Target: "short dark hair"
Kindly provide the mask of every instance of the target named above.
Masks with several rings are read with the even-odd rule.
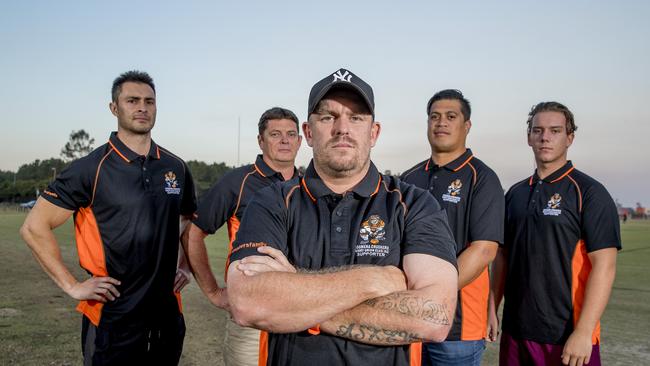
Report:
[[[143,83],[149,85],[155,93],[155,86],[153,80],[148,73],[141,71],[136,70],[132,70],[123,73],[114,80],[111,91],[112,97],[112,101],[116,102],[121,92],[121,88],[124,83],[128,82]]]
[[[278,107],[274,107],[265,111],[261,116],[259,120],[258,125],[259,135],[262,135],[265,130],[266,130],[269,120],[281,119],[285,119],[292,120],[296,125],[298,132],[300,131],[299,126],[299,121],[296,115],[290,110],[284,108]]]
[[[454,89],[445,89],[434,94],[430,99],[427,105],[427,116],[430,114],[431,106],[436,102],[440,100],[456,100],[460,102],[461,106],[461,112],[463,115],[465,121],[469,120],[471,116],[471,107],[470,103],[464,96],[460,90]]]
[[[566,129],[567,135],[573,133],[577,130],[577,126],[576,126],[573,113],[564,105],[558,102],[551,101],[549,102],[541,102],[534,106],[532,108],[528,115],[527,124],[527,133],[530,134],[532,127],[532,122],[535,115],[542,112],[558,112],[563,114],[565,118],[566,122]]]

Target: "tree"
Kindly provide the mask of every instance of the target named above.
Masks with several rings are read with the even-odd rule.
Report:
[[[208,164],[202,161],[190,160],[187,164],[192,174],[194,181],[197,194],[199,198],[216,182],[226,173],[232,169],[224,163],[216,163]]]
[[[93,148],[94,140],[85,130],[81,129],[82,130],[75,131],[73,130],[70,135],[69,140],[62,149],[60,154],[63,159],[68,162],[75,160],[84,156],[91,152]]]

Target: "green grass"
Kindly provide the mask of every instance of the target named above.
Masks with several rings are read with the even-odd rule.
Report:
[[[74,309],[76,302],[63,293],[42,270],[20,238],[18,230],[24,219],[25,212],[6,210],[0,212],[0,289],[3,294],[0,298],[0,365],[81,365],[80,340],[80,315]],[[650,221],[628,221],[622,228],[624,250],[619,253],[617,277],[610,302],[602,320],[602,339],[601,352],[604,365],[631,365],[650,364],[650,341],[647,333],[650,328],[650,276],[647,269],[650,262]],[[222,356],[223,338],[227,314],[211,305],[193,282],[183,292],[187,331],[181,365],[223,365]],[[84,272],[79,268],[71,221],[56,230],[64,261],[78,278],[83,278]],[[227,242],[226,231],[222,230],[207,238],[208,250],[213,268],[218,278],[222,278]],[[497,345],[489,344],[484,359],[484,365],[497,365]]]

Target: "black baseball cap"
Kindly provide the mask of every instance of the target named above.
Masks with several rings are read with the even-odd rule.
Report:
[[[342,68],[327,76],[315,84],[312,88],[310,92],[308,104],[308,116],[313,113],[319,103],[328,92],[334,88],[343,88],[351,90],[360,95],[366,103],[374,119],[374,94],[371,86],[350,71]]]

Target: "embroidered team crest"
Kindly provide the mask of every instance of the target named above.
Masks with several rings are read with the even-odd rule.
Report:
[[[389,251],[389,245],[379,245],[381,241],[385,240],[385,221],[378,215],[371,215],[368,219],[362,222],[360,232],[361,242],[356,246],[355,253],[358,256],[370,256],[385,257]]]
[[[461,189],[463,185],[460,179],[456,179],[448,186],[447,193],[442,195],[442,200],[448,202],[457,203],[460,201],[461,197],[460,198]]]
[[[559,216],[561,213],[561,209],[560,209],[562,198],[559,193],[555,193],[549,200],[547,203],[547,208],[543,209],[543,214],[549,216]]]
[[[176,194],[176,195],[180,194],[180,187],[176,178],[176,174],[172,171],[170,171],[165,174],[165,190],[167,194]]]
[[[384,230],[385,222],[377,215],[371,215],[370,218],[362,223],[362,227],[360,231],[360,235],[364,242],[369,242],[374,245],[378,244],[380,240],[384,240],[385,231]]]

